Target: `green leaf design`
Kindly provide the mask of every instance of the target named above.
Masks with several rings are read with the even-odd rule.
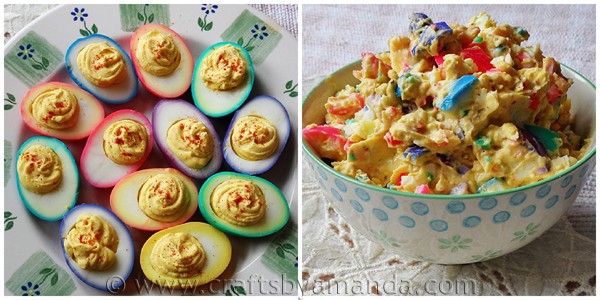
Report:
[[[226,296],[232,296],[230,289],[229,291],[228,289],[225,293]]]
[[[154,14],[151,14],[148,18],[148,23],[152,23],[154,19]]]
[[[443,238],[439,238],[441,239],[438,239],[438,241],[444,244],[450,244],[452,243],[448,240]]]
[[[234,286],[233,289],[236,293],[236,294],[241,295],[246,295],[245,288],[244,290],[243,286]]]
[[[204,23],[202,19],[203,18],[198,18],[198,23],[199,27],[204,28]]]
[[[460,241],[460,237],[459,235],[455,235],[452,237],[452,241],[455,243],[458,243]]]
[[[6,93],[7,96],[9,100],[13,101],[11,102],[16,102],[16,100],[15,96],[9,93]]]
[[[137,15],[138,20],[143,22],[144,20],[144,18],[142,14],[138,12]]]
[[[89,36],[89,32],[85,30],[81,29],[79,31],[82,36]]]
[[[523,236],[524,234],[524,232],[522,231],[518,231],[513,234],[516,236]]]
[[[285,243],[282,245],[284,249],[293,250],[297,249],[293,246],[294,245],[287,243]]]
[[[42,64],[44,67],[48,67],[49,66],[49,62],[48,59],[47,59],[44,57],[42,57]]]
[[[97,24],[93,24],[92,29],[91,29],[93,33],[98,33],[98,29],[96,25]]]
[[[460,244],[457,246],[461,249],[469,249],[470,247],[471,246]]]
[[[291,97],[297,97],[298,95],[299,94],[295,91],[292,92],[288,95]]]
[[[287,82],[285,86],[287,88],[285,89],[290,89],[292,87],[293,81],[291,80]]]
[[[209,22],[203,29],[206,31],[210,31],[211,30],[213,26],[213,22]]]
[[[12,216],[12,213],[8,211],[5,211],[4,214],[4,218],[8,218],[8,217]]]
[[[251,51],[255,48],[254,46],[250,46],[245,48],[246,50],[246,51],[250,52]]]
[[[470,243],[474,240],[470,239],[466,239],[461,241],[458,243],[462,245]]]
[[[52,276],[51,281],[51,286],[57,285],[56,284],[58,280],[58,274],[56,273]]]
[[[443,249],[447,249],[451,247],[451,245],[447,244],[442,244],[444,245],[440,245],[439,248],[440,249],[445,250]]]
[[[32,67],[37,70],[42,70],[43,68],[41,65],[37,64],[32,64]]]
[[[452,247],[451,251],[452,253],[456,253],[459,249],[459,248],[455,246],[453,247]]]
[[[276,254],[282,258],[285,258],[285,254],[283,248],[279,247],[277,247],[276,250]]]
[[[243,45],[243,37],[240,37],[237,42],[237,44],[241,45],[242,47]]]
[[[54,271],[53,270],[52,268],[45,268],[43,269],[38,273],[42,275],[48,274]]]
[[[6,221],[5,227],[5,231],[7,231],[13,228],[14,224],[13,221],[8,221],[7,223]]]

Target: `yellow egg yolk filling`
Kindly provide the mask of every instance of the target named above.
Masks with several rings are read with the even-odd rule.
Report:
[[[87,45],[81,49],[77,56],[77,66],[85,78],[90,82],[99,87],[108,87],[124,81],[127,76],[127,71],[123,56],[119,50],[109,45],[108,42],[101,42]]]
[[[165,76],[170,74],[176,70],[180,63],[181,59],[181,54],[171,35],[167,35],[155,30],[151,30],[139,38],[136,50],[136,55],[138,62],[142,69],[151,74],[157,76]]]
[[[46,194],[56,189],[62,181],[63,174],[61,158],[49,147],[40,145],[34,145],[27,148],[18,158],[17,165],[18,174],[21,185],[26,189],[34,193],[41,194]]]
[[[188,118],[177,121],[170,126],[167,133],[167,145],[177,158],[190,168],[195,169],[201,169],[210,161],[214,153],[214,143],[212,134],[203,123],[195,119]]]
[[[49,88],[36,95],[29,106],[29,111],[37,122],[39,124],[44,127],[61,130],[73,127],[77,123],[80,109],[78,100],[69,90],[61,88]]]
[[[207,87],[213,90],[230,90],[240,85],[245,79],[247,66],[246,62],[242,57],[238,49],[231,45],[227,45],[215,49],[202,60],[201,71],[201,76]]]
[[[153,269],[160,274],[175,278],[187,278],[199,275],[206,261],[206,255],[203,247],[199,240],[191,234],[178,232],[179,233],[170,233],[165,235],[158,240],[152,249],[150,261]]]
[[[210,198],[211,207],[218,217],[232,224],[242,226],[246,226],[254,224],[260,221],[264,216],[266,212],[266,200],[263,191],[251,181],[247,180],[234,179],[222,182],[212,192]]]
[[[64,244],[67,255],[72,259],[83,269],[97,271],[107,270],[115,264],[116,260],[116,253],[119,242],[119,237],[112,225],[100,216],[85,213],[79,216],[75,224],[70,230],[64,240]]]
[[[230,140],[232,148],[237,155],[246,160],[256,161],[271,157],[277,150],[279,141],[278,140],[277,130],[271,122],[265,118],[258,116],[249,115],[239,119],[234,126],[230,135]]]
[[[152,176],[143,183],[138,194],[138,204],[140,208],[149,218],[163,222],[172,222],[178,220],[187,209],[189,200],[188,193],[184,184],[180,179],[175,176],[168,174],[159,174]]]
[[[136,121],[126,119],[124,120],[120,120],[112,124],[104,131],[103,140],[103,146],[106,156],[114,162],[121,165],[129,164],[133,164],[141,160],[145,155],[148,144],[148,134],[144,125]]]

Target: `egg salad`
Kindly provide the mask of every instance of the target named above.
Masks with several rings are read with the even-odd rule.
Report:
[[[486,12],[473,17],[464,25],[435,22],[424,13],[414,13],[409,19],[408,36],[395,36],[388,39],[389,51],[381,54],[363,53],[361,68],[352,74],[361,82],[354,86],[348,85],[326,101],[325,124],[312,124],[303,129],[303,138],[321,158],[330,159],[335,170],[363,182],[400,191],[427,194],[469,194],[499,191],[537,182],[567,169],[583,157],[591,141],[571,131],[570,122],[571,99],[567,98],[567,91],[574,81],[561,75],[561,66],[554,58],[543,55],[539,45],[525,46],[530,34],[524,27],[497,24]]]

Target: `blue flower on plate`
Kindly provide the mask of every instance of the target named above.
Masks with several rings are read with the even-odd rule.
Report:
[[[88,14],[84,12],[85,10],[85,8],[78,9],[76,6],[74,9],[75,10],[71,12],[71,15],[74,16],[73,21],[77,21],[78,17],[81,22],[85,21],[84,20],[84,18],[88,17]]]
[[[218,5],[208,4],[202,4],[201,10],[205,12],[208,16],[208,14],[212,13],[214,14],[218,8]]]
[[[31,282],[27,282],[27,284],[20,287],[25,292],[21,295],[24,296],[38,296],[40,295],[40,291],[36,290],[40,287],[38,286],[40,285],[36,284],[35,285]]]
[[[26,46],[20,45],[19,44],[19,48],[21,51],[17,53],[17,56],[21,57],[24,61],[25,60],[28,58],[32,58],[33,55],[31,54],[35,52],[35,49],[32,48],[31,44],[27,44]]]
[[[254,29],[250,29],[253,34],[253,38],[258,38],[261,40],[262,40],[267,37],[268,37],[268,33],[265,31],[267,30],[266,26],[263,25],[263,26],[259,28],[258,24],[254,24]]]

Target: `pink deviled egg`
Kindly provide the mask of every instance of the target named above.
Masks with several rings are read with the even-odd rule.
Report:
[[[140,168],[151,152],[154,142],[152,127],[149,120],[141,113],[133,110],[124,109],[115,112],[105,118],[91,134],[86,143],[80,159],[80,168],[83,176],[92,186],[100,188],[112,187],[122,178]]]
[[[92,132],[104,118],[105,114],[104,109],[100,101],[91,94],[74,85],[57,82],[48,82],[33,87],[25,96],[21,102],[21,115],[24,122],[29,128],[35,132],[40,134],[57,138],[63,140],[79,140],[88,137]]]
[[[166,26],[158,24],[148,24],[141,27],[134,32],[130,42],[130,50],[135,69],[141,82],[149,91],[157,96],[164,98],[176,98],[183,94],[189,87],[191,83],[194,66],[194,61],[190,51],[186,43],[181,36]]]

